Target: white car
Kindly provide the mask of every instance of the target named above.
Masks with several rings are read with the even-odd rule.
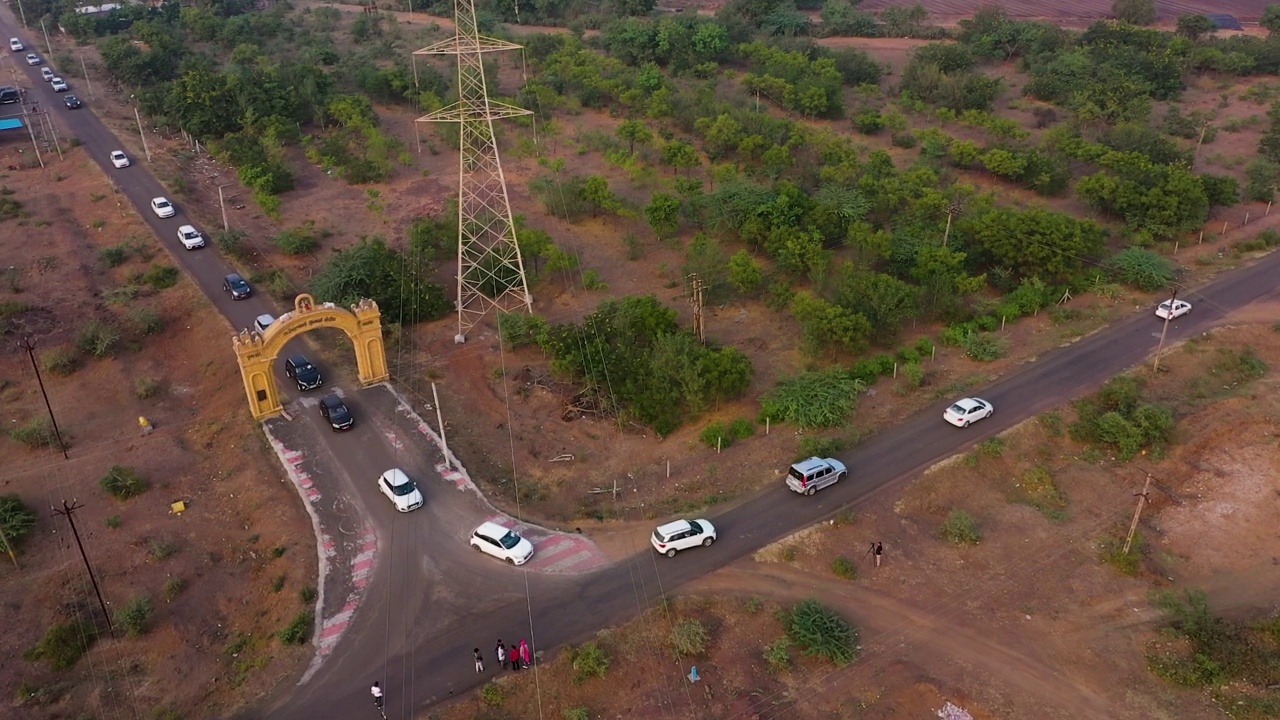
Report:
[[[39,56],[33,53],[28,53],[25,57],[27,64],[32,66],[41,65],[41,60]]]
[[[130,166],[130,161],[127,155],[122,151],[118,150],[110,151],[110,159],[113,166],[118,169],[125,168]]]
[[[972,423],[990,417],[994,412],[994,407],[986,401],[979,398],[964,398],[951,405],[944,413],[944,419],[951,424],[960,427],[967,427]]]
[[[493,522],[485,522],[473,531],[470,541],[471,546],[477,550],[503,560],[512,565],[518,566],[524,564],[531,558],[534,549],[532,543],[511,530]]]
[[[386,471],[378,479],[379,490],[390,500],[399,512],[408,512],[424,505],[423,497],[413,481],[399,468]]]
[[[276,318],[270,314],[261,314],[255,319],[254,328],[260,334],[265,334],[267,328],[275,322]]]
[[[164,197],[158,197],[152,199],[150,203],[152,209],[159,218],[169,218],[174,216],[176,211],[173,205]]]
[[[1192,307],[1190,303],[1180,300],[1168,300],[1161,303],[1155,312],[1156,316],[1163,319],[1175,319],[1187,314],[1191,311]]]
[[[25,47],[19,38],[14,37],[9,39],[9,46],[12,52],[19,52],[23,51]]]
[[[40,72],[43,79],[47,82],[54,80],[55,75],[52,69],[48,67],[43,67]]]
[[[205,247],[205,240],[202,235],[192,225],[182,225],[177,232],[178,238],[183,246],[188,250]]]
[[[651,543],[656,551],[669,557],[674,557],[677,551],[699,546],[711,546],[717,538],[715,529],[710,522],[704,519],[680,520],[658,526],[651,536]]]
[[[68,90],[69,86],[63,78],[59,77],[53,77],[50,82],[52,89],[56,92],[64,92]]]

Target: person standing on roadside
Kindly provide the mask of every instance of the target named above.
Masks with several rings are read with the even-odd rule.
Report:
[[[482,654],[479,648],[475,648],[473,651],[474,660],[476,673],[482,673],[484,670]]]
[[[504,666],[507,658],[507,651],[503,641],[499,639],[496,646],[495,651],[498,667],[500,668]]]
[[[883,551],[883,542],[877,541],[874,547],[874,551],[873,552],[875,560],[875,567],[880,568]]]

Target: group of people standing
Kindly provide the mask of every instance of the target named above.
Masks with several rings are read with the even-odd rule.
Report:
[[[529,668],[532,661],[532,655],[526,640],[522,639],[518,644],[514,643],[508,648],[500,638],[495,646],[495,655],[499,668],[503,668],[509,663],[512,670],[517,671],[523,668]],[[475,648],[473,652],[476,672],[480,673],[484,671],[483,657],[480,648]]]

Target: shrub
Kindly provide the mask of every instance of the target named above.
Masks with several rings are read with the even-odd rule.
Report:
[[[998,437],[994,437],[979,443],[978,448],[979,453],[987,457],[996,458],[1001,457],[1004,447],[1004,442],[1002,438]]]
[[[846,666],[856,658],[856,632],[852,626],[832,610],[813,599],[797,602],[785,615],[783,622],[787,637],[808,655],[827,658],[839,666]]]
[[[299,592],[300,600],[304,603],[308,604],[314,601],[317,596],[317,592],[315,588],[309,585],[302,588]]]
[[[215,233],[214,238],[215,243],[219,245],[228,256],[235,259],[245,259],[250,253],[246,243],[247,235],[244,231],[237,229],[231,229]]]
[[[569,656],[571,665],[575,672],[574,683],[581,684],[593,677],[605,677],[609,664],[609,659],[605,652],[596,641],[590,641],[578,647],[570,649]]]
[[[838,368],[829,370],[803,373],[793,377],[781,379],[776,386],[761,398],[762,415],[774,422],[793,422],[802,428],[823,428],[843,425],[856,405],[858,396],[865,384]]]
[[[1063,492],[1056,484],[1051,472],[1043,466],[1035,466],[1024,473],[1019,482],[1019,486],[1028,504],[1052,520],[1059,521],[1066,519],[1067,498]]]
[[[993,361],[1004,356],[1010,341],[990,333],[969,333],[962,342],[966,355],[976,360],[986,362]]]
[[[727,448],[731,446],[738,440],[747,438],[754,434],[754,424],[750,419],[740,418],[728,423],[716,421],[707,425],[700,435],[701,442],[712,448]]]
[[[834,558],[832,565],[832,570],[837,577],[848,580],[854,580],[857,576],[857,570],[855,564],[847,557],[842,555]]]
[[[100,481],[100,486],[111,495],[120,500],[125,500],[142,494],[148,489],[149,485],[147,481],[134,470],[120,465],[114,465]]]
[[[786,637],[781,637],[772,643],[766,646],[763,655],[768,664],[771,671],[775,673],[781,672],[789,669],[791,665],[790,640]]]
[[[111,268],[117,267],[127,261],[129,256],[129,250],[127,245],[122,243],[117,245],[101,249],[99,252],[99,259],[106,267]]]
[[[902,366],[901,373],[908,387],[913,389],[921,387],[923,383],[925,373],[919,362],[913,362]]]
[[[745,602],[745,609],[750,614],[756,614],[763,608],[764,602],[763,598],[757,595],[751,595]]]
[[[19,496],[15,494],[0,495],[0,532],[0,552],[11,553],[16,553],[18,546],[34,526],[36,519],[36,514],[26,507]]]
[[[159,562],[175,555],[179,549],[178,545],[173,541],[163,538],[157,538],[149,541],[148,545],[149,549],[149,557],[154,561]]]
[[[112,324],[94,319],[87,322],[78,334],[76,343],[79,350],[94,357],[101,358],[111,354],[120,338],[119,330]]]
[[[958,509],[952,509],[945,519],[941,527],[941,534],[947,541],[957,545],[979,543],[982,538],[982,534],[975,519],[965,511]]]
[[[1144,248],[1130,247],[1121,251],[1110,259],[1107,266],[1116,280],[1147,292],[1151,292],[1167,287],[1174,278],[1172,266],[1168,260]]]
[[[57,438],[49,421],[43,418],[37,418],[12,428],[8,432],[9,437],[13,440],[32,448],[47,447],[55,445]]]
[[[121,515],[113,515],[107,517],[104,522],[107,527],[112,529],[116,529],[120,527],[122,523]]]
[[[180,276],[179,270],[173,266],[162,265],[160,266],[151,266],[141,275],[140,281],[157,289],[166,289],[176,285]]]
[[[128,636],[135,637],[146,633],[154,610],[151,599],[145,595],[139,595],[134,597],[118,612],[115,623],[119,627],[123,628]]]
[[[162,597],[166,603],[171,603],[184,591],[187,585],[186,581],[178,577],[170,577],[165,583],[162,590]]]
[[[871,109],[861,112],[854,116],[852,123],[855,130],[865,135],[873,135],[883,129],[885,124],[882,114],[878,110]]]
[[[67,670],[74,666],[79,659],[95,642],[98,635],[97,629],[92,623],[82,620],[73,620],[65,623],[56,623],[49,627],[41,640],[24,654],[24,658],[34,661],[45,660],[52,670]]]
[[[304,610],[299,612],[289,624],[277,634],[279,638],[285,645],[300,645],[305,643],[310,637],[314,621],[313,611]]]
[[[271,584],[271,591],[274,593],[279,593],[283,589],[288,575],[282,574],[274,578]]]
[[[670,642],[674,651],[681,657],[694,657],[702,655],[705,651],[708,640],[708,634],[706,628],[700,620],[693,618],[687,618],[678,622],[672,630],[670,636]]]
[[[498,319],[501,339],[512,348],[537,344],[540,336],[546,332],[547,326],[546,320],[540,316],[529,313],[513,312],[499,312]]]
[[[820,457],[830,457],[844,449],[846,443],[839,438],[835,438],[806,435],[801,439],[796,460],[800,460],[815,456]]]
[[[590,720],[590,714],[588,709],[584,706],[577,706],[575,707],[567,708],[563,711],[562,716],[563,720]]]
[[[161,382],[151,377],[140,377],[135,379],[134,388],[135,395],[139,400],[151,398],[158,393],[162,386]]]
[[[908,132],[894,132],[891,137],[891,145],[895,147],[906,149],[910,149],[916,146],[918,141],[915,135]]]
[[[1120,537],[1110,536],[1103,539],[1100,544],[1100,559],[1125,576],[1137,576],[1140,570],[1143,540],[1140,533],[1135,533],[1130,549],[1128,553],[1123,552],[1124,538]]]
[[[165,321],[159,312],[152,308],[146,307],[133,307],[127,315],[138,333],[143,336],[155,335],[165,328]]]
[[[491,707],[500,707],[504,700],[502,689],[496,682],[489,682],[484,685],[480,692],[480,698],[483,703]]]
[[[322,231],[316,231],[314,221],[308,221],[302,225],[282,232],[273,239],[274,244],[284,253],[290,255],[305,255],[313,253],[319,246],[320,236],[327,235]]]

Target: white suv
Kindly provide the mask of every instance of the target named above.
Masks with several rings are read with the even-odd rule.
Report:
[[[710,522],[704,519],[697,520],[680,520],[662,525],[655,529],[651,537],[651,543],[657,552],[673,558],[678,551],[698,546],[711,546],[717,537],[715,528]]]
[[[817,490],[836,483],[846,477],[847,471],[845,465],[839,461],[832,458],[819,458],[815,456],[796,463],[790,467],[786,480],[788,487],[795,492],[810,495],[814,494]]]
[[[9,40],[9,46],[12,52],[19,52],[23,51],[25,47],[19,38],[14,37]]]
[[[205,240],[200,232],[190,225],[183,225],[178,229],[177,234],[181,244],[188,250],[205,247]]]

